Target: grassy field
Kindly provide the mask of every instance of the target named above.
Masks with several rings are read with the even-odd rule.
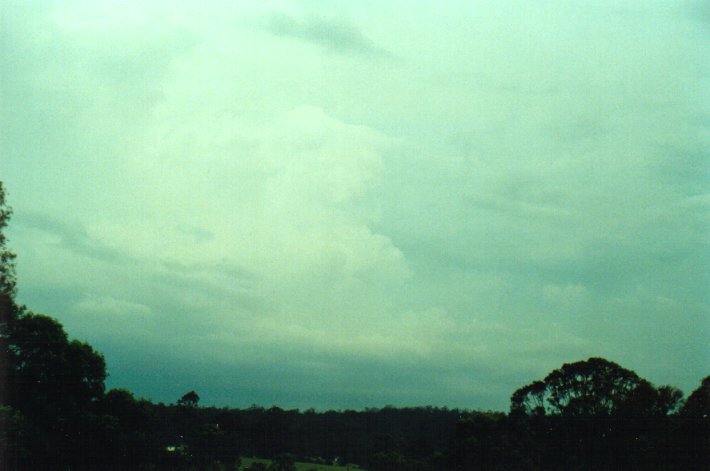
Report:
[[[336,466],[314,463],[296,462],[296,471],[356,471],[366,471],[361,468],[354,465],[346,466]],[[250,457],[243,457],[241,461],[240,471],[248,468],[252,463],[259,462],[263,463],[268,466],[271,462],[270,460]]]

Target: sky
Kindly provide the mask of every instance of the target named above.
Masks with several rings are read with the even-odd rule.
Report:
[[[6,232],[17,256],[18,300],[33,311],[56,316],[72,337],[88,342],[107,357],[108,387],[122,387],[151,400],[170,403],[194,389],[206,405],[245,407],[252,405],[325,409],[428,405],[506,411],[512,391],[569,362],[604,356],[658,385],[671,384],[689,394],[710,371],[710,159],[710,4],[702,1],[357,1],[201,1],[5,0],[0,7],[0,175],[15,213]]]

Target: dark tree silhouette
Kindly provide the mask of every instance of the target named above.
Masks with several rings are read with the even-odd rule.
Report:
[[[16,255],[7,248],[7,240],[3,230],[7,225],[12,213],[12,209],[6,204],[5,197],[6,193],[2,182],[0,182],[0,295],[10,299],[14,298],[16,284],[14,259]]]
[[[690,394],[686,402],[681,410],[681,414],[688,417],[702,418],[706,420],[710,423],[710,376],[706,376],[702,381],[700,386]]]
[[[4,231],[12,214],[12,209],[6,204],[4,184],[0,181],[0,468],[16,468],[22,453],[18,440],[25,423],[23,415],[10,404],[11,363],[10,340],[11,329],[20,311],[14,300],[16,283],[14,259],[16,255],[7,248],[7,240]]]
[[[83,451],[92,437],[86,430],[92,420],[92,413],[103,394],[106,374],[104,358],[89,345],[75,340],[69,340],[60,323],[49,317],[24,311],[14,322],[9,334],[8,341],[10,365],[8,381],[9,389],[9,405],[22,414],[26,426],[21,432],[19,447],[31,450],[30,462],[37,470],[49,463],[74,463],[90,456]]]
[[[123,389],[112,389],[104,395],[97,409],[97,425],[95,429],[98,436],[96,441],[103,449],[101,462],[108,462],[113,466],[123,469],[137,469],[141,464],[153,462],[158,458],[159,447],[153,429],[155,425],[155,409],[152,403],[143,399],[136,399],[130,391]]]
[[[9,354],[7,341],[12,323],[17,316],[19,310],[14,301],[16,282],[14,261],[16,255],[7,248],[7,239],[4,233],[4,229],[7,225],[12,213],[11,209],[5,202],[5,190],[2,182],[0,182],[0,405],[7,404],[7,389],[9,369]]]
[[[294,456],[289,454],[279,454],[273,459],[271,464],[268,468],[269,471],[295,471],[296,469]]]
[[[549,398],[549,394],[547,390],[547,386],[544,381],[539,380],[520,388],[514,392],[511,398],[511,412],[528,415],[541,416],[546,414],[546,402]]]
[[[0,469],[50,469],[77,465],[90,459],[91,453],[86,452],[94,435],[94,408],[103,395],[106,374],[104,358],[85,343],[69,339],[61,324],[50,317],[30,312],[15,303],[16,284],[14,260],[15,256],[7,247],[7,239],[3,232],[12,212],[6,204],[4,187],[0,181],[0,397],[3,419],[8,421],[0,447]]]
[[[682,420],[681,427],[677,435],[685,450],[684,456],[686,469],[692,469],[693,465],[697,469],[710,470],[710,375],[701,380],[701,385],[690,394],[679,414]],[[702,466],[697,466],[696,463],[702,463]]]
[[[200,399],[199,395],[193,390],[184,394],[177,402],[177,406],[189,407],[193,407],[191,408],[197,407]]]
[[[591,358],[585,361],[566,364],[547,375],[544,379],[522,387],[513,393],[507,433],[517,430],[514,436],[524,438],[516,447],[524,459],[517,464],[521,469],[562,470],[612,469],[645,470],[707,469],[698,466],[704,461],[701,451],[708,442],[702,439],[702,427],[697,420],[681,421],[677,411],[682,402],[683,393],[673,386],[662,386],[657,388],[634,372],[602,358]]]
[[[622,413],[629,415],[664,415],[676,409],[683,393],[669,385],[657,389],[634,372],[602,358],[591,358],[587,360],[565,364],[560,368],[553,371],[541,381],[536,381],[515,391],[511,397],[511,415],[521,414],[530,416],[559,415],[578,417],[611,416]]]

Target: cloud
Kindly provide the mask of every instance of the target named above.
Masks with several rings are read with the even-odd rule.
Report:
[[[124,319],[134,316],[147,316],[151,315],[151,309],[144,305],[122,300],[118,300],[114,298],[106,296],[101,298],[91,297],[85,297],[75,305],[75,309],[83,314],[90,315],[95,315],[117,317]]]
[[[277,36],[298,39],[315,44],[332,51],[342,53],[352,53],[375,57],[388,57],[392,55],[386,50],[377,46],[363,34],[360,30],[350,23],[341,19],[328,19],[315,17],[299,20],[282,13],[272,13],[267,19],[267,30]]]
[[[587,289],[583,286],[578,284],[562,286],[551,284],[543,287],[543,296],[553,302],[568,303],[578,301],[587,294]]]
[[[18,258],[21,303],[58,317],[72,334],[90,341],[107,354],[113,384],[134,387],[139,394],[172,401],[187,389],[235,405],[272,402],[295,406],[427,403],[505,409],[511,391],[567,361],[603,355],[663,383],[695,386],[707,362],[707,214],[708,118],[698,98],[707,92],[705,31],[685,5],[601,2],[584,10],[557,3],[482,2],[440,5],[350,4],[325,14],[316,3],[248,4],[157,2],[117,7],[115,2],[66,1],[8,6],[0,57],[3,76],[2,174],[15,214],[8,236]],[[143,361],[161,365],[158,380],[134,368]]]
[[[77,255],[113,263],[124,263],[130,261],[126,253],[115,250],[105,245],[101,241],[91,237],[81,223],[60,221],[47,214],[39,213],[23,213],[16,218],[16,222],[28,230],[41,233],[44,241],[54,244],[59,248],[72,252]]]

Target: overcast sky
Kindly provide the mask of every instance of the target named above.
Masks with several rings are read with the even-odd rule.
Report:
[[[5,0],[0,7],[1,112],[0,174],[15,212],[7,236],[18,256],[19,302],[59,319],[72,337],[87,341],[106,355],[110,387],[125,387],[154,401],[172,402],[194,388],[205,404],[332,408],[426,405],[506,410],[511,392],[565,363],[601,355],[658,384],[672,384],[690,393],[710,371],[710,217],[710,7],[703,1],[352,1],[51,1]]]

